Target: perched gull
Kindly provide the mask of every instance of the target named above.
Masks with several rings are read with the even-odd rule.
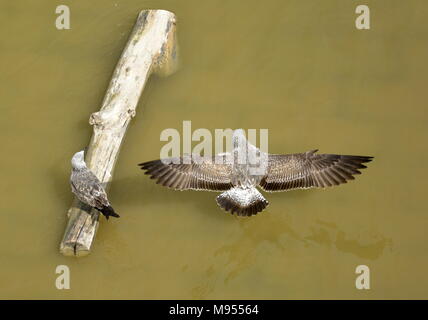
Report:
[[[187,155],[177,158],[171,158],[146,162],[139,165],[152,179],[156,179],[157,183],[176,190],[190,190],[223,191],[216,199],[219,206],[225,210],[241,216],[251,216],[265,209],[269,203],[255,187],[259,187],[267,192],[284,191],[295,189],[322,188],[338,185],[354,179],[353,175],[362,173],[357,169],[367,168],[362,164],[371,161],[373,157],[329,154],[315,154],[319,150],[314,150],[303,153],[281,155],[264,153],[246,140],[244,131],[239,129],[234,131],[232,138],[232,152],[220,154],[210,157],[202,157],[198,155]]]
[[[110,204],[107,198],[107,195],[98,178],[88,169],[84,160],[84,151],[82,151],[75,153],[71,160],[72,170],[70,180],[72,192],[76,195],[79,200],[101,212],[108,220],[110,216],[119,217]]]

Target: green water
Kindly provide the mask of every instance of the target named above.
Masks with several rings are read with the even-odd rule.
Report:
[[[292,299],[297,298],[428,298],[428,252],[426,188],[428,152],[426,146],[428,136],[426,102],[428,7],[427,1],[357,1],[345,0],[241,1],[199,0],[173,1],[24,1],[1,1],[0,8],[0,83],[1,91],[0,118],[1,147],[0,212],[0,298],[113,298],[126,299],[177,298],[187,299],[252,298]],[[273,153],[294,153],[319,148],[321,152],[376,156],[374,161],[354,182],[332,189],[265,194],[270,203],[267,210],[252,218],[237,218],[219,209],[214,201],[216,194],[207,192],[175,192],[154,184],[137,168],[137,163],[158,158],[163,143],[158,138],[164,128],[181,128],[183,120],[192,120],[192,128],[269,128],[269,151]],[[181,63],[180,71],[167,78],[151,78],[144,92],[120,154],[109,196],[121,219],[107,221],[102,218],[92,253],[81,259],[60,256],[58,249],[66,223],[66,212],[73,198],[69,188],[70,157],[89,142],[92,128],[88,124],[89,115],[99,109],[113,70],[139,11],[148,8],[165,8],[176,13]],[[366,3],[371,8],[371,30],[362,31],[355,28],[355,6]],[[71,30],[58,31],[55,27],[55,7],[67,3],[71,10]],[[55,267],[64,263],[71,272],[71,290],[58,290],[55,286]],[[355,289],[355,267],[366,264],[371,270],[371,290]]]

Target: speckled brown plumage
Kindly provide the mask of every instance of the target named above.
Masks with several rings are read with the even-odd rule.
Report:
[[[374,157],[362,156],[327,154],[316,154],[317,149],[303,153],[280,155],[270,154],[268,158],[268,168],[267,173],[260,182],[260,186],[263,190],[272,192],[277,191],[285,191],[294,189],[321,188],[329,187],[345,183],[349,180],[356,179],[352,176],[361,173],[359,170],[367,167],[363,164],[371,161]]]
[[[317,149],[303,153],[282,155],[278,154],[267,154],[262,152],[246,140],[242,130],[235,130],[233,137],[233,149],[231,153],[220,154],[214,157],[204,158],[197,155],[189,155],[178,158],[172,158],[141,163],[138,165],[157,183],[176,190],[191,190],[222,191],[223,193],[217,197],[217,203],[224,209],[234,214],[247,216],[256,214],[266,208],[269,203],[256,189],[257,186],[267,192],[284,191],[295,189],[324,188],[342,184],[354,179],[354,175],[362,173],[358,170],[366,168],[364,164],[371,161],[374,157],[362,156],[327,154],[317,154]],[[262,174],[253,174],[249,162],[242,164],[237,162],[236,152],[245,149],[248,161],[251,157],[254,161],[256,153],[263,156],[259,158],[259,165],[264,169]]]
[[[220,155],[210,158],[204,158],[197,155],[186,155],[182,157],[151,161],[139,164],[140,168],[146,171],[145,174],[150,175],[152,179],[156,179],[156,183],[177,190],[194,190],[217,191],[224,191],[229,190],[233,186],[230,178],[232,173],[230,163],[227,163],[226,155]]]
[[[82,150],[73,156],[72,161],[72,172],[70,178],[70,182],[72,191],[80,201],[100,211],[107,219],[111,216],[115,217],[119,217],[110,204],[104,189],[97,177],[88,169],[84,160],[84,154]]]

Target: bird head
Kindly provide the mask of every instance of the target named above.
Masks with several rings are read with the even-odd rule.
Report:
[[[81,168],[86,166],[84,160],[84,150],[81,150],[73,155],[71,162],[73,168],[77,168],[75,169]]]

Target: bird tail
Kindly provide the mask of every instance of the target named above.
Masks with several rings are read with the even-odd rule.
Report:
[[[111,216],[118,218],[120,217],[114,210],[112,207],[113,206],[106,206],[98,210],[106,217],[107,221],[108,220],[110,215]]]
[[[239,216],[249,216],[254,215],[264,210],[268,206],[268,202],[258,190],[254,187],[246,188],[238,187],[234,187],[227,191],[220,194],[216,199],[218,205],[226,211],[230,211],[233,215],[235,213]]]

